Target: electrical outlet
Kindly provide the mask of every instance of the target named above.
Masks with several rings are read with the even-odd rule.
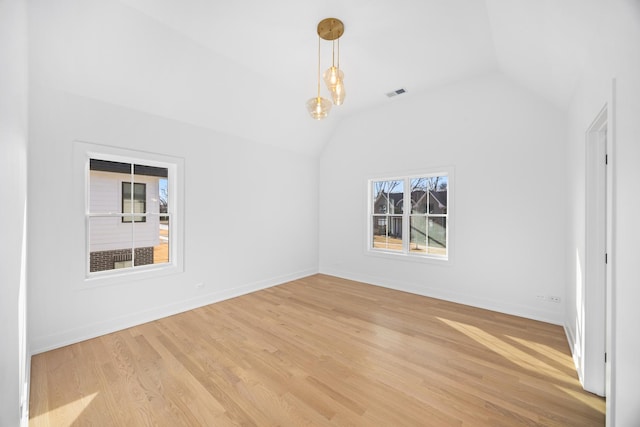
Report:
[[[537,295],[536,295],[536,299],[540,301],[548,302],[559,303],[561,302],[561,298],[558,296]]]

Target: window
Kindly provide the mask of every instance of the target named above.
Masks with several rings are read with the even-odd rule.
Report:
[[[146,213],[146,184],[140,183],[122,182],[122,212],[125,213],[129,212],[138,213]],[[122,222],[146,222],[146,216],[122,216]],[[133,195],[132,192],[132,186],[133,188]]]
[[[157,162],[125,161],[109,156],[92,155],[88,162],[88,198],[86,218],[87,226],[88,274],[100,274],[112,270],[122,271],[169,265],[173,263],[171,241],[173,218],[173,198],[169,198],[174,165]]]
[[[450,226],[449,219],[449,172],[419,175],[389,179],[373,179],[369,181],[369,235],[368,250],[372,252],[387,253],[417,257],[443,259],[448,259]]]

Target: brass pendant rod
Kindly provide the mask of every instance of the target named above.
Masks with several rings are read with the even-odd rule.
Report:
[[[332,43],[332,67],[336,66],[335,65],[335,40],[333,40]]]
[[[318,41],[318,58],[317,77],[317,98],[320,98],[320,59],[321,57],[320,52],[321,40],[319,36]]]

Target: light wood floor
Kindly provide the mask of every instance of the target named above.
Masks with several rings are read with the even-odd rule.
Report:
[[[317,274],[300,280],[34,356],[32,360],[30,414],[31,426],[233,426],[460,426],[604,426],[604,400],[581,390],[561,327]]]

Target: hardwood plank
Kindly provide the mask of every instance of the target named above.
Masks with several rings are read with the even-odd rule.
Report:
[[[30,414],[32,426],[97,425],[131,426],[144,425],[175,426],[213,425],[220,426],[325,426],[422,425],[459,426],[604,426],[605,400],[584,391],[579,384],[562,327],[323,275],[316,275],[34,356],[32,361]]]

